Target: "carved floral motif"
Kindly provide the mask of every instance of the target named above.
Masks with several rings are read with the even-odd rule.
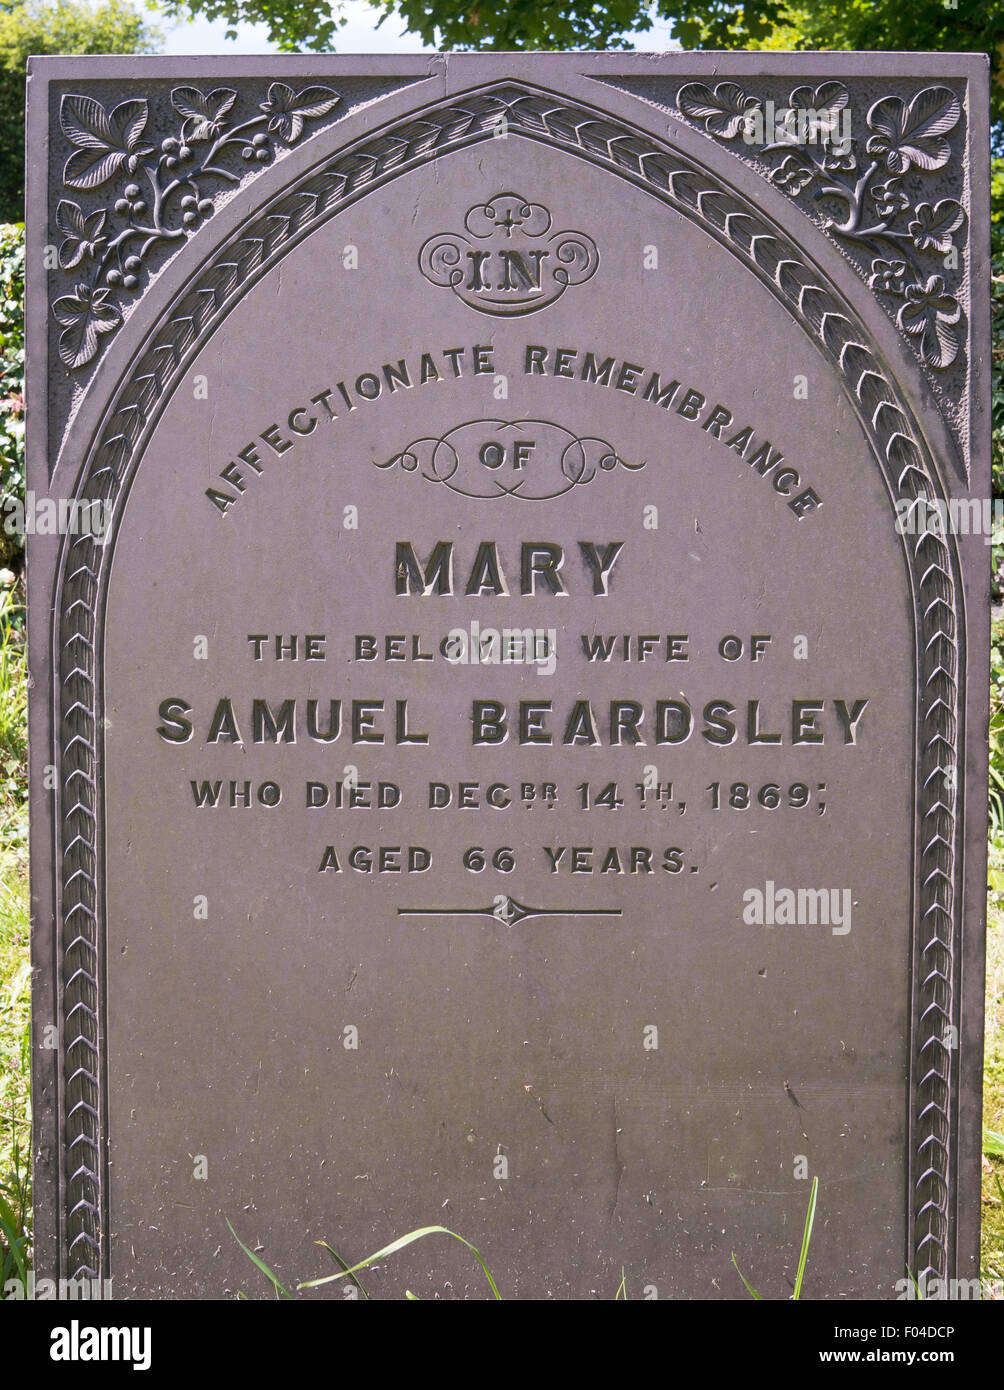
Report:
[[[88,209],[70,198],[59,201],[54,220],[63,238],[57,250],[60,269],[77,273],[72,293],[55,300],[52,313],[63,329],[59,339],[59,357],[71,372],[93,361],[107,336],[123,323],[123,306],[144,287],[144,274],[152,252],[186,240],[215,210],[209,190],[240,183],[242,176],[229,167],[237,153],[246,164],[268,166],[280,146],[292,146],[301,138],[307,123],[329,114],[342,98],[328,87],[314,86],[297,91],[283,82],[272,82],[253,116],[237,121],[232,115],[239,93],[225,86],[206,92],[192,86],[176,87],[171,95],[178,131],[155,144],[149,134],[151,110],[147,98],[125,100],[109,110],[94,97],[67,94],[62,97],[59,126],[74,149],[62,168],[65,188],[86,194],[117,179],[126,179],[112,205]]]
[[[740,138],[764,160],[777,159],[768,175],[770,182],[797,200],[803,193],[824,204],[824,230],[872,258],[865,277],[874,292],[900,301],[895,317],[900,330],[912,340],[926,366],[940,372],[960,359],[962,339],[958,284],[962,257],[957,238],[966,219],[960,203],[951,198],[913,204],[903,180],[911,170],[925,175],[945,167],[953,153],[948,137],[961,119],[961,104],[950,88],[931,85],[908,100],[889,95],[875,102],[865,114],[866,136],[795,140],[795,116],[828,113],[833,128],[839,115],[850,117],[848,88],[833,80],[814,89],[804,85],[790,92],[788,129],[766,128],[764,99],[744,92],[735,82],[685,84],[676,95],[679,111],[717,140],[730,141]],[[941,271],[956,272],[952,284]]]

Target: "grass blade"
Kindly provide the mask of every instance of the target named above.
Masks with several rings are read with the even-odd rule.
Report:
[[[27,1289],[28,1282],[28,1275],[24,1255],[25,1238],[21,1235],[0,1216],[0,1230],[6,1238],[9,1248],[10,1256],[19,1273],[21,1281]],[[4,1259],[5,1273],[7,1272],[7,1261]]]
[[[299,1283],[298,1290],[318,1287],[351,1275],[397,1252],[418,1240],[434,1234],[444,1234],[460,1242],[474,1254],[488,1282],[497,1301],[502,1300],[494,1280],[479,1251],[461,1236],[442,1226],[431,1226],[417,1229],[401,1237],[356,1265],[337,1274]]]
[[[265,1274],[272,1284],[278,1297],[280,1292],[288,1300],[292,1301],[292,1295],[286,1290],[277,1277],[261,1259],[240,1240],[227,1218],[226,1223],[232,1235],[246,1255],[259,1270]]]
[[[358,1288],[366,1301],[370,1301],[370,1296],[357,1276],[350,1273],[348,1263],[326,1242],[322,1240],[314,1242],[326,1249],[338,1265],[345,1276],[351,1279],[352,1283]]]
[[[734,1251],[732,1254],[732,1261],[736,1269],[738,1274],[749,1294],[757,1301],[763,1301],[762,1298],[747,1280],[739,1268]]]
[[[818,1177],[813,1177],[805,1223],[793,1298],[796,1301],[800,1299],[802,1285],[810,1240],[815,1216],[818,1188]]]
[[[996,1132],[983,1125],[983,1150],[985,1154],[1004,1157],[1004,1135]]]

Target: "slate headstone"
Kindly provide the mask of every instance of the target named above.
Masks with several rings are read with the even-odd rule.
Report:
[[[319,1239],[352,1263],[418,1226],[445,1225],[481,1250],[505,1298],[613,1299],[622,1279],[632,1299],[745,1299],[732,1259],[766,1298],[789,1298],[812,1177],[820,1186],[804,1298],[897,1299],[915,1277],[933,1298],[978,1275],[990,510],[987,63],[971,55],[670,54],[32,60],[29,104],[28,533],[37,1272],[119,1298],[212,1299],[271,1293],[226,1225],[288,1285],[336,1271]],[[411,1247],[362,1276],[372,1298],[491,1298],[471,1253],[444,1238]]]

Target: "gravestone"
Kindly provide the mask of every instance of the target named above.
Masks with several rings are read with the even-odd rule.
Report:
[[[445,1225],[480,1249],[506,1298],[614,1299],[687,1299],[746,1298],[731,1258],[766,1298],[789,1297],[812,1178],[820,1185],[804,1298],[897,1299],[915,1278],[935,1298],[978,1276],[990,499],[986,60],[970,55],[671,54],[32,60],[29,108],[29,597],[37,1271],[120,1298],[213,1299],[269,1293],[226,1225],[289,1285],[336,1271],[319,1240],[354,1262],[418,1226]],[[492,1297],[470,1252],[442,1237],[397,1255],[362,1277],[373,1298]]]

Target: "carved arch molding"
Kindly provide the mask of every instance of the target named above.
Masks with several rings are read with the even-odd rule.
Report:
[[[147,440],[187,364],[245,293],[314,227],[399,174],[492,137],[503,120],[511,136],[545,143],[638,186],[691,221],[744,265],[773,294],[829,363],[847,394],[888,489],[891,510],[903,499],[919,506],[944,498],[944,487],[921,429],[866,326],[824,270],[771,218],[693,157],[606,113],[523,82],[503,81],[430,105],[313,167],[205,259],[132,357],[87,452],[76,495],[82,501],[101,499],[112,506],[112,531],[103,547],[86,534],[66,539],[60,559],[52,632],[56,692],[53,713],[54,756],[59,771],[55,839],[62,1075],[59,1105],[60,1275],[108,1279],[107,1075],[104,1043],[104,818],[101,777],[104,701],[101,659],[106,594],[118,523]],[[961,747],[960,665],[964,668],[965,625],[958,557],[952,543],[924,529],[901,538],[913,612],[916,673],[910,1006],[906,1263],[919,1281],[954,1277],[955,1255],[950,1237],[956,1200],[958,1124],[951,1030],[959,1024],[962,790],[948,773]]]

